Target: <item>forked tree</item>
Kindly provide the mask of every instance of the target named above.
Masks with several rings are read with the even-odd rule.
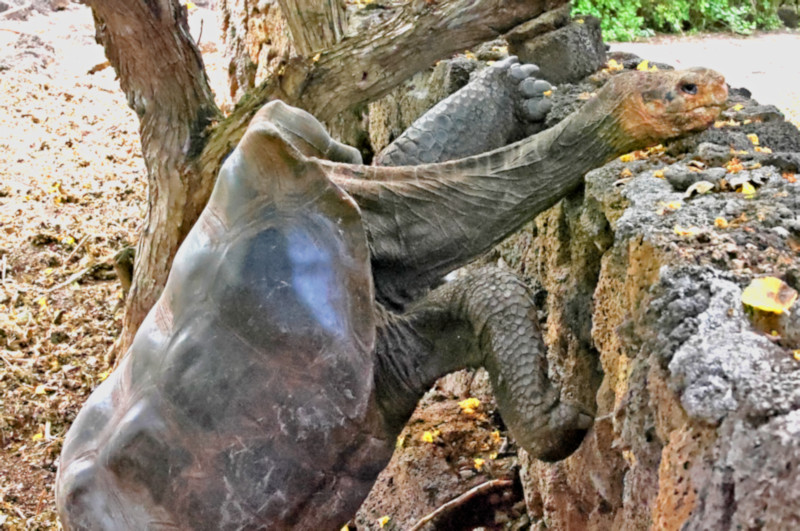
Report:
[[[129,104],[139,118],[142,150],[148,178],[148,200],[145,223],[139,239],[131,289],[126,304],[123,330],[113,354],[125,353],[144,317],[160,295],[177,248],[192,227],[208,199],[222,161],[240,139],[250,119],[262,105],[275,98],[304,109],[324,121],[352,107],[379,98],[413,74],[454,53],[501,36],[519,24],[564,4],[565,0],[412,0],[394,9],[390,19],[357,35],[346,38],[343,0],[279,0],[291,35],[293,54],[283,68],[246,94],[229,116],[224,116],[214,101],[200,52],[189,30],[186,7],[177,0],[86,0],[94,15],[96,36],[117,74]]]

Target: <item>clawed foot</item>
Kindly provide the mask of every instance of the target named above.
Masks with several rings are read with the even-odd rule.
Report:
[[[520,64],[517,56],[511,56],[494,64],[491,68],[507,71],[508,78],[515,84],[515,89],[517,93],[513,95],[516,105],[516,113],[519,119],[528,122],[543,123],[548,113],[552,108],[552,101],[550,97],[553,87],[549,82],[542,78],[539,67],[534,64]]]

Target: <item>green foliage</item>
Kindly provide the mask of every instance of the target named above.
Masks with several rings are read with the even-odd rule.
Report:
[[[671,32],[696,31],[731,31],[742,34],[748,34],[757,29],[774,29],[780,25],[776,12],[782,0],[573,0],[573,14],[593,15],[601,19],[604,38],[610,41],[620,41],[631,40],[637,37],[652,35],[654,31]]]

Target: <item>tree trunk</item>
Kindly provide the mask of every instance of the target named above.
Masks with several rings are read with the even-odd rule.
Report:
[[[127,348],[137,328],[159,295],[178,245],[196,219],[205,203],[210,183],[198,178],[194,162],[205,146],[207,126],[220,115],[210,90],[200,54],[190,36],[185,9],[176,0],[134,1],[112,0],[89,0],[95,19],[97,41],[104,46],[106,54],[116,71],[129,103],[140,119],[140,131],[143,154],[148,173],[148,196],[147,215],[137,249],[133,281],[127,302],[120,347]]]
[[[331,3],[313,15],[332,29],[315,42],[331,46],[313,58],[293,57],[279,75],[273,75],[247,94],[229,117],[214,125],[220,116],[207,81],[202,60],[188,30],[185,8],[175,0],[86,0],[94,12],[98,42],[102,43],[133,109],[139,117],[144,159],[148,171],[149,191],[147,216],[137,253],[133,283],[126,307],[123,331],[112,356],[126,351],[140,324],[162,291],[175,253],[207,201],[222,160],[238,142],[253,114],[267,101],[278,98],[304,108],[324,120],[348,108],[382,96],[400,82],[439,59],[494,38],[549,9],[564,4],[566,0],[440,0],[436,2],[413,2],[396,11],[388,20],[350,38],[334,43],[343,30],[336,30],[340,14]],[[296,0],[295,10],[315,4],[307,0]],[[290,23],[291,31],[305,33],[296,20]],[[315,49],[305,35],[305,49]],[[299,15],[300,20],[311,20],[312,14]]]

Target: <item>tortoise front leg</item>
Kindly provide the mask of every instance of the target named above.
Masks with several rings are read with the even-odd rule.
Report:
[[[549,461],[563,459],[578,448],[593,419],[582,407],[562,401],[560,389],[549,379],[546,349],[536,319],[536,311],[530,291],[514,274],[495,267],[484,267],[436,289],[401,315],[388,313],[377,321],[384,324],[379,326],[376,340],[377,364],[375,377],[379,404],[391,428],[399,432],[421,397],[439,377],[462,368],[482,366],[487,369],[502,417],[518,442],[536,458]]]
[[[382,166],[403,166],[442,162],[479,154],[498,148],[536,133],[544,129],[544,120],[552,105],[552,101],[544,95],[553,88],[547,81],[541,78],[538,66],[531,64],[521,64],[515,55],[493,64],[472,78],[468,84],[438,103],[419,118],[391,144],[375,157],[375,164]]]

